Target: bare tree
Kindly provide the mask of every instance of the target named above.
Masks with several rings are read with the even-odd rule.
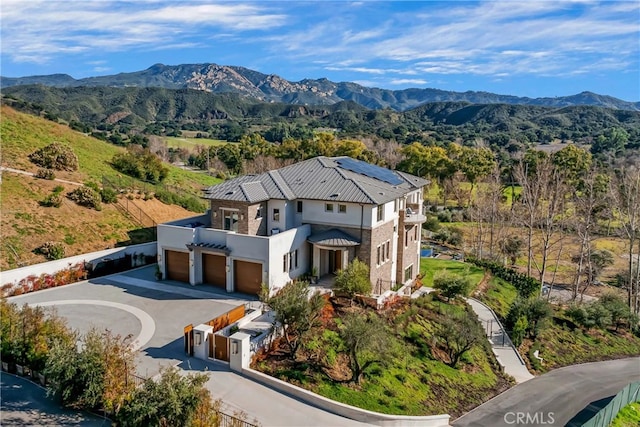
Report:
[[[604,198],[607,188],[607,182],[605,177],[592,167],[581,181],[580,189],[573,193],[572,198],[574,213],[572,221],[575,231],[580,240],[580,246],[579,253],[572,258],[577,263],[574,278],[572,298],[575,300],[579,294],[581,299],[587,289],[593,282],[593,250],[592,243],[598,220],[605,211],[606,204]],[[582,283],[582,289],[579,288]]]
[[[628,303],[631,310],[636,314],[640,313],[640,169],[636,159],[635,163],[619,165],[613,178],[610,193],[614,215],[619,221],[621,234],[628,241]],[[634,254],[634,248],[638,244],[637,253]]]

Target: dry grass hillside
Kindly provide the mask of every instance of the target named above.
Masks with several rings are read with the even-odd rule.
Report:
[[[100,211],[79,206],[65,197],[60,208],[41,206],[41,202],[58,186],[64,186],[63,195],[74,189],[76,185],[55,181],[50,181],[4,171],[0,185],[0,269],[4,270],[45,261],[44,256],[36,254],[34,250],[47,241],[63,243],[67,256],[148,240],[150,234],[144,232],[139,225],[110,204],[103,204]],[[71,146],[78,157],[80,168],[74,172],[56,172],[56,178],[80,183],[90,181],[99,182],[102,176],[117,177],[118,173],[108,163],[112,157],[123,149],[74,131],[65,126],[40,118],[17,112],[3,105],[0,114],[0,134],[2,138],[2,166],[33,172],[39,169],[29,161],[28,155],[37,149],[56,141]],[[175,205],[166,205],[155,199],[146,201],[134,199],[128,203],[134,203],[158,223],[195,214]],[[201,181],[210,177],[194,177],[173,167],[170,176],[172,184],[182,184],[194,191],[209,183]]]

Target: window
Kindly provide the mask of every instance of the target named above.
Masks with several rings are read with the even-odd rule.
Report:
[[[404,282],[406,282],[412,279],[413,277],[413,265],[408,266],[410,267],[405,268],[404,273]]]
[[[279,209],[275,208],[277,209],[273,209],[273,221],[278,221],[280,220],[280,216]]]
[[[303,211],[303,202],[301,201],[297,201],[297,213],[302,213]]]
[[[416,225],[414,228],[414,241],[418,240],[418,228]]]
[[[386,242],[382,244],[377,246],[377,265],[381,265],[390,260],[390,241],[386,241]]]
[[[230,231],[238,232],[238,212],[236,211],[226,210],[222,209],[223,223],[223,229]]]
[[[283,255],[283,272],[288,272],[294,269],[297,269],[299,264],[298,263],[298,251],[297,249],[292,252],[287,253]]]
[[[384,218],[384,205],[378,205],[377,210],[377,221],[382,221]]]
[[[334,205],[331,203],[326,203],[325,206],[325,211],[328,212],[333,212]]]
[[[338,205],[339,207],[338,212],[341,213],[346,213],[347,211],[347,206],[344,204],[340,204]]]
[[[261,218],[262,218],[263,214],[263,210],[262,206],[258,206],[256,212],[256,219]]]

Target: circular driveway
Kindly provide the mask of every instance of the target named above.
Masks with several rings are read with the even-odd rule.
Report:
[[[103,327],[121,336],[125,336],[133,333],[134,328],[131,321],[121,313],[118,313],[118,323],[106,322],[106,319],[114,317],[113,314],[107,317],[103,315],[105,312],[104,307],[126,312],[135,317],[139,322],[137,329],[141,332],[133,339],[132,344],[133,350],[138,350],[151,340],[155,332],[155,323],[152,317],[147,313],[139,308],[128,305],[110,301],[92,300],[59,300],[39,303],[35,303],[32,305],[43,307],[53,306],[57,308],[61,306],[89,306],[87,310],[78,309],[70,310],[57,310],[59,315],[66,318],[70,327],[86,332],[86,326]],[[91,323],[87,319],[91,319],[95,322]],[[95,309],[100,306],[103,309]]]

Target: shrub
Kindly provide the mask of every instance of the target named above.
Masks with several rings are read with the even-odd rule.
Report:
[[[57,208],[61,206],[63,200],[63,196],[59,193],[53,193],[49,194],[44,200],[40,202],[40,205],[46,207],[55,207]]]
[[[77,188],[71,192],[67,193],[67,197],[71,200],[82,206],[93,208],[97,210],[101,210],[101,198],[100,194],[93,189],[87,186],[83,186]]]
[[[55,178],[55,174],[53,170],[51,169],[44,168],[40,168],[34,175],[34,177],[42,179],[50,180],[54,180]]]
[[[465,260],[478,266],[489,270],[494,275],[514,285],[517,290],[520,297],[527,298],[535,294],[540,291],[541,287],[540,281],[525,274],[517,272],[511,268],[506,267],[502,264],[491,261],[478,259],[473,257],[467,256]]]
[[[101,199],[103,203],[115,203],[117,200],[117,192],[114,190],[110,188],[103,188],[100,192]]]
[[[31,162],[44,168],[59,170],[74,171],[78,169],[78,158],[70,147],[57,142],[55,142],[36,151],[28,156]]]
[[[337,290],[346,294],[352,299],[356,294],[371,295],[372,286],[369,274],[369,266],[356,258],[345,269],[338,271],[334,287]]]
[[[40,254],[44,256],[49,260],[55,260],[63,258],[65,254],[64,246],[60,243],[50,242],[46,242],[36,249],[36,253]]]
[[[465,296],[469,291],[472,285],[471,281],[468,274],[462,275],[455,275],[444,270],[437,273],[434,278],[434,288],[439,290],[448,300],[459,295]]]
[[[204,212],[206,208],[205,204],[201,202],[198,198],[192,195],[187,195],[183,196],[169,191],[164,189],[159,189],[161,190],[156,191],[155,196],[157,199],[166,204],[173,204],[178,205],[184,208],[193,212]]]
[[[143,150],[134,150],[124,153],[116,154],[112,159],[111,163],[114,168],[119,171],[135,178],[150,182],[161,182],[167,177],[169,170],[155,154],[151,153],[147,148]]]

